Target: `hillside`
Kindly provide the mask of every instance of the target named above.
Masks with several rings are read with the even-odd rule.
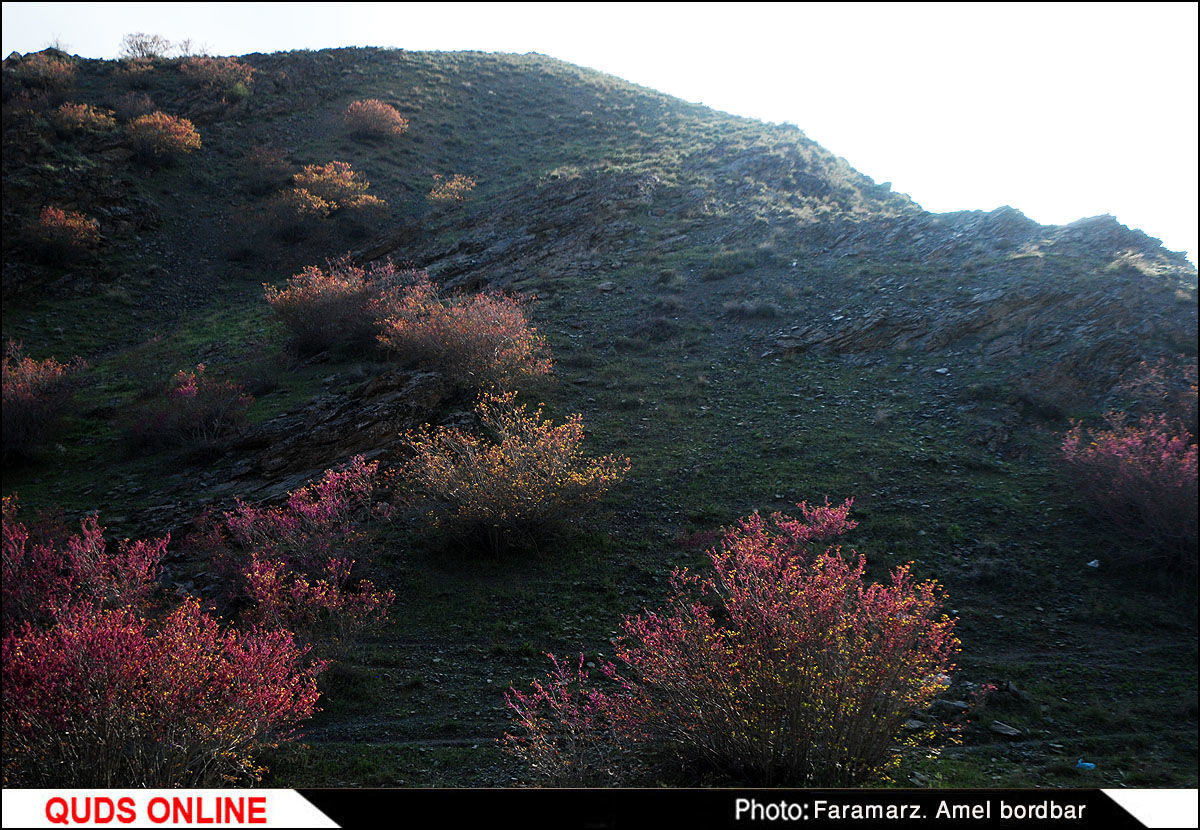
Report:
[[[175,59],[134,64],[50,54],[11,56],[4,63],[3,335],[34,357],[85,358],[87,381],[58,435],[26,459],[6,464],[3,490],[29,509],[98,510],[113,539],[173,535],[166,582],[182,591],[209,591],[207,567],[178,546],[203,508],[280,497],[359,453],[389,466],[403,456],[402,432],[422,424],[464,424],[471,404],[426,372],[371,354],[295,354],[263,297],[263,287],[342,254],[360,265],[389,259],[426,271],[446,292],[515,291],[555,357],[555,381],[540,392],[554,418],[581,412],[592,452],[629,455],[633,471],[573,533],[531,554],[484,558],[427,544],[408,526],[387,531],[371,578],[400,595],[389,622],[328,672],[321,711],[306,730],[306,751],[288,745],[267,756],[269,786],[507,786],[528,776],[496,743],[510,725],[502,691],[545,674],[544,653],[605,655],[622,616],[661,603],[671,568],[704,564],[703,550],[679,541],[733,523],[740,516],[853,497],[858,526],[845,542],[866,555],[874,579],[902,562],[945,585],[963,643],[951,698],[992,682],[1002,690],[952,747],[904,759],[902,786],[1196,786],[1196,641],[1194,589],[1127,565],[1123,545],[1088,520],[1057,453],[1072,418],[1098,423],[1138,364],[1195,365],[1197,272],[1182,256],[1107,216],[1042,227],[1012,208],[936,215],[863,175],[796,129],[722,114],[543,56],[350,49],[239,57],[255,73],[237,93],[196,82]],[[204,454],[130,443],[131,420],[177,373],[199,364],[255,395],[246,430]],[[303,166],[347,161],[386,206],[279,231],[271,207]],[[53,115],[65,101],[130,113],[151,108],[190,119],[203,144],[172,165],[145,164],[117,126],[64,127]],[[47,204],[97,219],[99,241],[70,258],[32,231]],[[348,104],[378,98],[408,119],[402,136],[361,138],[345,129]],[[430,191],[457,174],[475,181],[463,200],[429,198]],[[71,66],[69,79],[45,73],[45,60]],[[1015,727],[1016,736],[987,729],[993,720]]]

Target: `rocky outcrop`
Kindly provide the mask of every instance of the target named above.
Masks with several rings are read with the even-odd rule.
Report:
[[[438,373],[392,370],[352,387],[316,396],[300,410],[280,415],[247,435],[238,451],[248,454],[232,471],[231,491],[263,500],[279,497],[356,455],[387,460],[400,446],[402,433],[431,421],[455,398]]]

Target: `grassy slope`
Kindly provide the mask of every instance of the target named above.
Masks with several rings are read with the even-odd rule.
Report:
[[[584,169],[657,175],[667,188],[710,190],[708,212],[698,220],[647,211],[635,217],[651,242],[690,230],[688,241],[655,255],[642,250],[601,274],[532,273],[522,288],[549,298],[531,308],[557,355],[559,382],[546,399],[552,413],[583,411],[595,452],[621,451],[635,460],[629,481],[579,533],[534,555],[493,562],[435,552],[397,530],[377,567],[401,598],[391,624],[328,675],[325,704],[303,749],[285,748],[271,756],[269,785],[506,785],[523,775],[495,746],[507,723],[501,690],[544,673],[542,652],[604,654],[621,615],[659,603],[671,567],[703,560],[674,541],[756,510],[784,508],[798,500],[853,497],[860,526],[850,539],[881,576],[891,564],[914,560],[918,575],[943,580],[960,617],[962,679],[1016,683],[1035,703],[988,714],[1026,731],[1020,741],[1001,740],[980,729],[964,745],[908,764],[943,786],[1003,785],[1196,786],[1194,597],[1178,597],[1107,566],[1110,545],[1080,519],[1053,467],[1054,432],[1031,432],[1025,457],[1002,460],[970,441],[956,411],[976,404],[962,366],[950,383],[917,358],[893,355],[871,365],[831,357],[759,358],[766,331],[809,316],[855,285],[863,270],[812,264],[791,224],[828,213],[897,214],[915,210],[902,197],[886,195],[795,131],[724,116],[538,56],[350,52],[250,57],[261,73],[247,112],[204,127],[204,157],[182,169],[130,174],[130,189],[159,206],[163,225],[113,252],[120,262],[103,286],[67,281],[67,296],[23,296],[4,304],[4,336],[21,338],[34,354],[87,354],[96,366],[84,413],[39,464],[6,472],[4,488],[34,506],[56,503],[77,511],[96,507],[122,535],[163,531],[111,520],[153,506],[178,461],[168,454],[131,458],[116,442],[120,413],[143,392],[147,370],[164,376],[203,359],[240,378],[278,344],[257,287],[319,257],[271,266],[225,262],[218,249],[249,199],[235,187],[240,149],[257,142],[288,148],[297,164],[349,160],[393,206],[389,224],[425,225],[432,246],[456,244],[490,209],[551,176]],[[800,154],[835,189],[829,199],[792,202],[755,188],[739,194],[729,164],[748,151]],[[392,143],[352,141],[340,130],[339,115],[350,99],[389,99],[411,120],[409,134]],[[295,407],[341,370],[321,365],[290,367],[256,405],[256,420]],[[751,247],[773,239],[773,260],[717,282],[697,278],[718,251],[731,243]],[[423,199],[435,172],[474,174],[480,185],[465,209],[431,214]],[[725,301],[765,297],[778,303],[782,319],[736,321],[720,313]],[[176,276],[196,288],[179,307],[143,309],[142,296],[163,292]],[[197,474],[203,490],[187,499],[229,498],[220,487],[224,460]],[[80,99],[102,103],[112,92],[101,71],[80,80]],[[642,325],[657,302],[674,325],[660,338]],[[154,94],[170,101],[178,80],[166,70]],[[1084,778],[1072,766],[1080,755],[1098,766]],[[599,279],[614,281],[617,291],[597,292]],[[664,284],[656,276],[667,268],[678,276]]]

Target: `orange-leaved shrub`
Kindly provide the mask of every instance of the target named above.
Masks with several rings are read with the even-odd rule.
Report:
[[[297,190],[301,190],[310,194],[326,206],[328,212],[359,209],[386,205],[385,201],[367,193],[370,183],[364,179],[347,162],[333,161],[323,165],[305,165],[301,172],[295,174],[293,180]]]
[[[73,261],[93,250],[100,244],[101,238],[98,221],[77,211],[66,210],[49,204],[40,211],[38,222],[32,232],[34,243],[41,257],[54,261]]]
[[[958,646],[953,621],[942,613],[943,598],[936,582],[916,582],[908,567],[896,568],[887,582],[867,584],[863,556],[834,547],[814,551],[813,543],[849,529],[849,501],[838,507],[803,508],[804,520],[751,516],[726,532],[721,543],[710,551],[711,570],[703,574],[676,568],[665,608],[626,617],[614,646],[618,664],[602,664],[603,686],[555,659],[555,671],[528,692],[508,692],[517,730],[506,735],[506,749],[527,761],[537,773],[557,783],[627,782],[626,770],[650,769],[658,777],[710,775],[714,781],[747,786],[852,786],[879,780],[897,760],[895,749],[912,710],[926,708],[948,684]]]
[[[474,189],[476,182],[475,178],[456,173],[448,178],[435,173],[433,186],[428,194],[428,199],[436,204],[449,204],[465,201],[470,191]]]
[[[93,132],[97,133],[109,131],[116,128],[116,122],[113,111],[86,104],[63,103],[55,112],[52,118],[53,123],[60,133],[65,134],[77,132]]]
[[[369,351],[377,346],[376,301],[389,289],[416,278],[416,272],[398,270],[391,262],[361,267],[353,265],[348,257],[328,261],[326,270],[312,265],[288,279],[283,290],[264,283],[265,298],[277,318],[291,332],[290,347],[301,354],[312,354],[331,349],[355,352]]]
[[[52,358],[39,361],[25,355],[21,346],[10,340],[6,347],[0,371],[2,391],[2,414],[3,456],[5,461],[30,455],[57,426],[62,416],[68,412],[81,370],[87,365],[78,358],[68,364],[60,363]]]
[[[243,97],[249,94],[249,89],[255,69],[231,57],[216,57],[199,56],[186,59],[180,65],[180,70],[191,84],[210,92],[224,96]]]
[[[368,137],[381,137],[401,135],[407,130],[409,123],[394,107],[377,99],[353,101],[347,108],[344,114],[344,122],[354,135]]]
[[[23,87],[44,91],[54,97],[58,97],[72,86],[75,80],[77,68],[75,62],[48,50],[19,58],[11,58],[4,61],[5,89],[6,100],[12,92],[8,83],[10,79]]]
[[[126,129],[131,148],[140,160],[151,163],[168,163],[200,148],[202,140],[188,119],[158,111],[133,118],[127,125]]]
[[[334,161],[324,165],[307,165],[292,177],[293,187],[277,194],[253,214],[253,221],[269,234],[289,242],[305,241],[319,234],[323,221],[332,217],[364,219],[387,208],[387,201],[368,193],[369,183],[346,162]]]
[[[374,552],[367,528],[390,517],[391,505],[384,497],[386,486],[377,464],[357,455],[346,466],[326,471],[322,479],[291,492],[282,506],[262,506],[239,501],[233,510],[201,517],[199,530],[187,539],[190,550],[209,560],[211,570],[223,577],[224,600],[248,623],[269,627],[284,627],[324,650],[346,646],[359,631],[383,622],[396,593],[379,589],[354,566]]]
[[[426,504],[431,525],[439,531],[471,543],[482,543],[493,552],[535,539],[570,516],[573,509],[595,500],[625,476],[631,467],[629,459],[611,455],[595,458],[583,455],[584,430],[580,414],[573,414],[558,426],[543,417],[541,407],[530,413],[526,404],[516,405],[516,393],[485,393],[476,405],[476,414],[484,432],[482,437],[452,426],[406,432],[405,441],[413,454],[402,470]]]
[[[162,787],[227,785],[257,781],[263,771],[253,759],[261,750],[293,737],[295,727],[313,714],[317,698],[316,679],[325,664],[303,660],[305,652],[286,630],[240,632],[223,626],[189,597],[174,611],[158,612],[166,597],[152,595],[168,539],[120,543],[116,550],[106,545],[97,517],[84,518],[79,535],[45,522],[28,529],[17,515],[16,499],[5,498],[3,516],[4,612],[2,725],[5,786],[70,787]]]
[[[420,274],[413,284],[391,292],[379,302],[380,342],[402,361],[438,370],[454,384],[463,388],[506,387],[550,375],[553,364],[545,339],[528,321],[520,300],[494,292],[485,292],[469,296],[443,296],[426,274]]]

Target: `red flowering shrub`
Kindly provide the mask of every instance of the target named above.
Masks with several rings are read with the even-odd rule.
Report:
[[[71,602],[82,600],[94,604],[107,604],[113,607],[141,606],[154,588],[161,560],[165,554],[169,537],[151,541],[122,541],[115,552],[109,549],[96,516],[84,517],[79,534],[72,534],[66,528],[45,522],[30,528],[18,517],[18,503],[15,495],[3,498],[3,572],[3,620],[6,631],[21,621],[43,621]]]
[[[291,347],[302,354],[312,354],[333,348],[359,352],[370,350],[377,345],[374,302],[390,288],[415,278],[415,272],[399,271],[391,262],[366,268],[353,265],[347,258],[327,262],[327,271],[311,265],[288,280],[286,288],[278,289],[268,284],[264,284],[265,296],[276,317],[291,332]]]
[[[50,358],[40,361],[25,356],[20,345],[9,340],[0,369],[3,414],[2,423],[3,456],[5,460],[28,456],[56,427],[62,416],[69,410],[79,373],[87,365],[78,358],[67,365]]]
[[[198,364],[194,371],[179,370],[166,392],[165,401],[144,412],[132,425],[129,436],[136,446],[177,446],[192,450],[211,450],[219,447],[224,440],[243,431],[247,425],[246,413],[254,399],[245,392],[241,385],[228,381],[215,380],[207,376],[205,364]]]
[[[428,199],[436,204],[447,204],[465,201],[470,191],[474,189],[476,182],[474,178],[459,174],[446,178],[439,174],[434,174],[434,184],[428,195]]]
[[[408,129],[408,122],[394,107],[376,99],[353,101],[345,111],[344,122],[354,135],[368,137],[381,137],[401,135]]]
[[[290,493],[285,506],[265,507],[239,502],[234,510],[202,520],[201,531],[189,539],[191,548],[210,558],[214,570],[223,576],[228,601],[244,606],[243,617],[254,624],[284,626],[298,632],[305,640],[344,642],[357,631],[385,620],[395,592],[378,590],[370,580],[351,577],[356,555],[362,557],[373,552],[361,525],[390,516],[390,506],[381,498],[382,483],[377,464],[357,455],[346,467],[327,471],[322,479]]]
[[[1109,429],[1087,429],[1077,422],[1067,434],[1061,447],[1063,460],[1089,514],[1116,530],[1132,545],[1125,555],[1141,563],[1160,565],[1195,576],[1197,560],[1197,446],[1195,438],[1183,421],[1169,422],[1165,416],[1145,415],[1135,424],[1127,424],[1122,414],[1108,413]]]
[[[850,786],[876,778],[892,764],[894,743],[912,709],[926,707],[947,684],[958,642],[953,635],[954,622],[941,614],[939,588],[932,582],[915,583],[907,567],[896,568],[889,583],[864,585],[864,558],[845,557],[838,547],[813,555],[809,543],[853,525],[845,520],[849,504],[807,511],[803,523],[776,517],[772,527],[753,516],[727,532],[720,546],[710,552],[713,573],[703,576],[678,568],[671,577],[672,592],[664,609],[626,618],[614,646],[629,679],[623,679],[612,665],[602,668],[618,688],[611,692],[565,685],[557,663],[553,694],[511,695],[509,701],[525,734],[506,736],[508,749],[553,777],[571,772],[572,757],[565,750],[581,742],[564,734],[602,724],[602,741],[616,741],[620,753],[672,761],[751,786]]]
[[[140,160],[151,163],[168,163],[200,148],[201,140],[191,121],[159,111],[131,119],[126,128],[131,148]]]
[[[106,132],[115,128],[116,122],[112,111],[85,104],[64,103],[56,110],[52,119],[59,132],[65,134],[76,132]]]
[[[403,472],[427,500],[432,526],[457,537],[482,540],[492,552],[538,535],[562,519],[571,507],[594,501],[630,471],[630,460],[609,455],[599,458],[586,458],[581,449],[584,434],[581,416],[575,413],[559,426],[542,419],[541,407],[529,414],[526,405],[515,406],[516,393],[483,395],[475,410],[487,433],[483,438],[453,427],[407,433],[406,440],[413,453]]]
[[[81,602],[61,610],[50,628],[38,629],[27,624],[3,638],[3,733],[5,785],[29,787],[212,787],[257,781],[263,770],[253,762],[257,752],[293,738],[296,726],[313,714],[318,696],[315,680],[325,664],[301,665],[305,652],[286,630],[241,632],[220,625],[191,598],[160,621],[147,620],[128,609],[107,610]]]
[[[467,297],[442,297],[427,275],[421,274],[414,284],[391,293],[378,304],[381,330],[378,340],[403,361],[436,369],[457,385],[464,388],[506,387],[548,375],[553,366],[544,337],[529,323],[519,300],[496,293],[482,293]]]

